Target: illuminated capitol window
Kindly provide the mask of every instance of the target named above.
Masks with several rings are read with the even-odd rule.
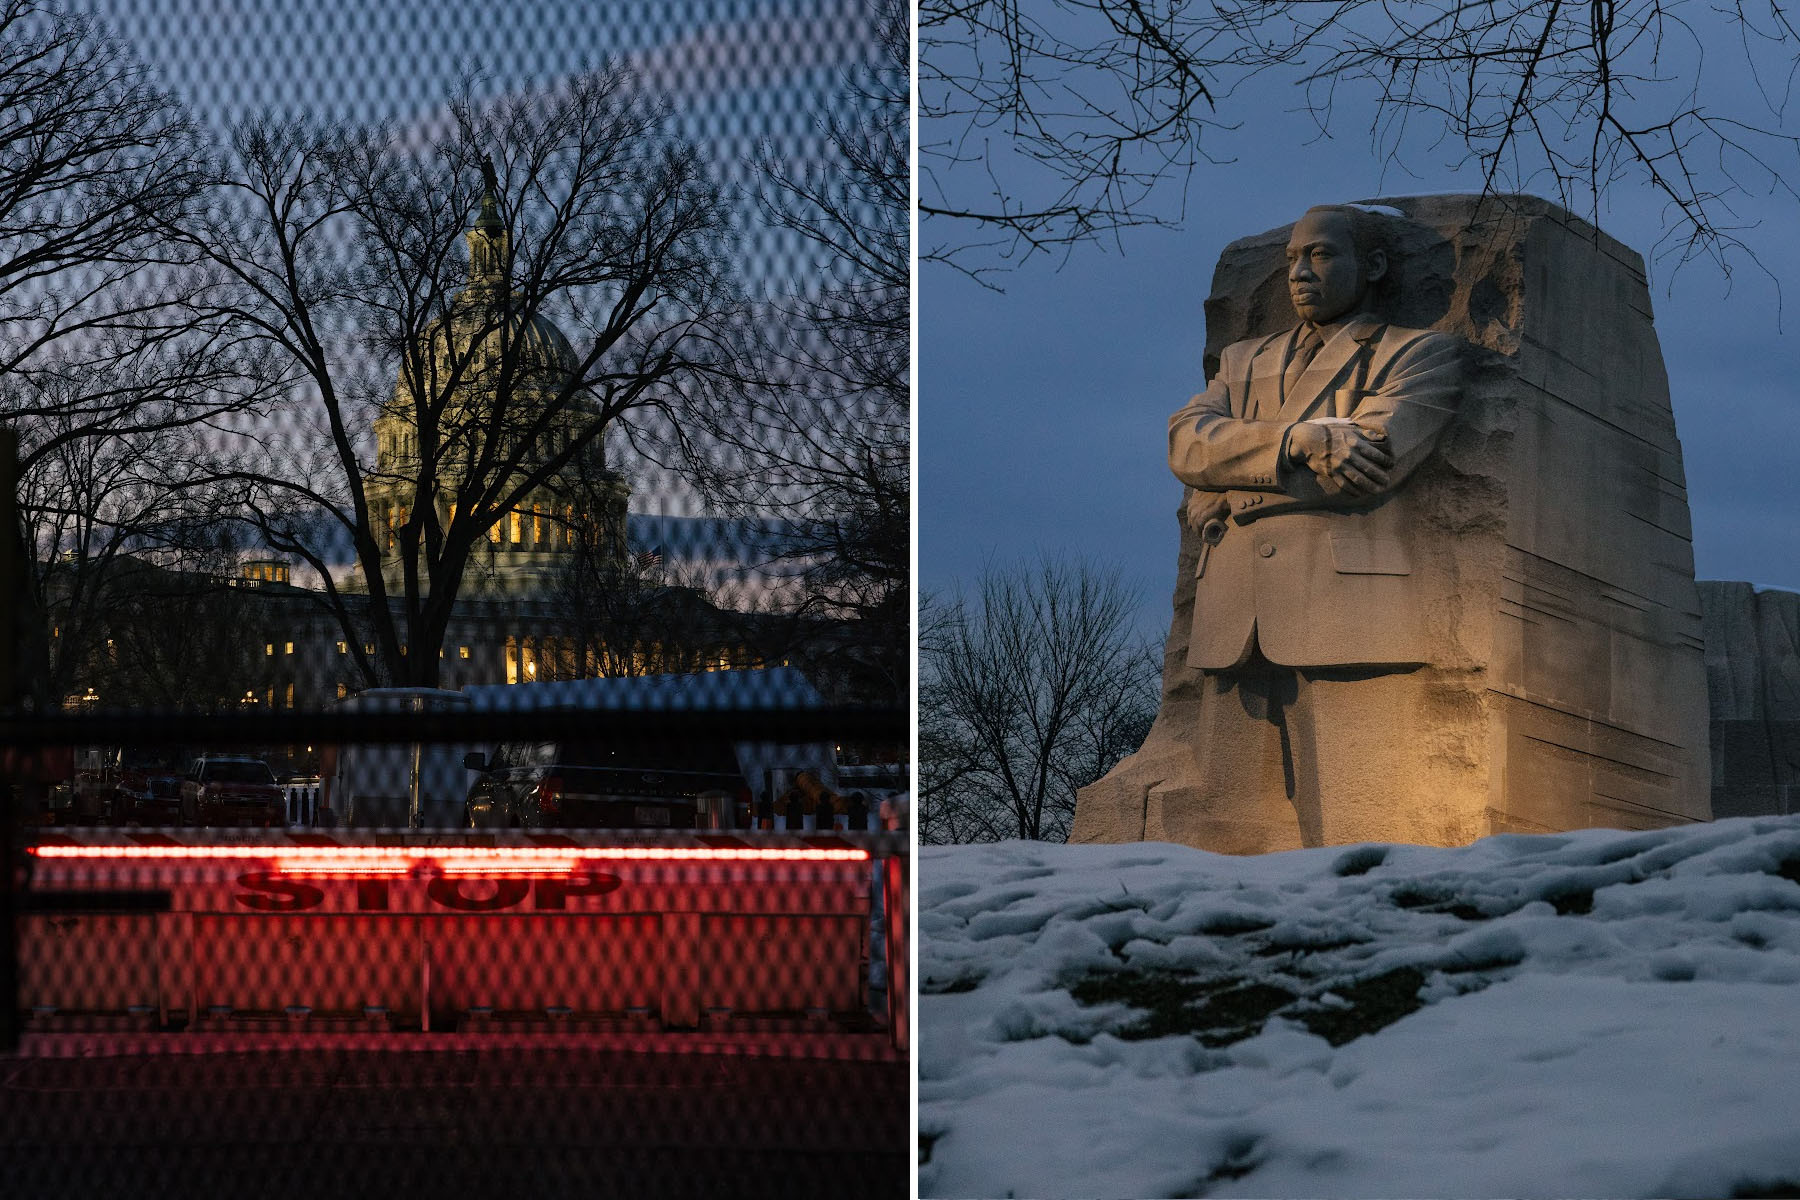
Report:
[[[241,579],[253,583],[273,583],[290,584],[290,566],[285,561],[272,559],[251,559],[243,562],[241,566]]]

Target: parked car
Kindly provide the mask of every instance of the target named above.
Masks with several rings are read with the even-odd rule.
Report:
[[[243,757],[204,756],[194,760],[181,785],[179,818],[182,824],[205,825],[242,825],[281,826],[285,820],[284,798],[267,763],[262,760]]]
[[[464,758],[466,767],[483,773],[468,792],[465,823],[472,828],[586,828],[695,829],[701,795],[725,793],[747,820],[749,793],[728,743],[711,748],[691,748],[676,762],[644,758],[638,748],[600,742],[578,743],[503,743],[490,759],[479,751]]]
[[[113,824],[136,825],[176,825],[181,819],[182,756],[179,751],[122,749],[119,756],[118,780],[113,794],[111,812]]]

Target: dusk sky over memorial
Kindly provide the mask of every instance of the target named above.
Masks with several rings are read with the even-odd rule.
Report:
[[[1199,169],[1187,188],[1183,228],[1127,230],[1118,240],[1039,257],[990,277],[996,292],[938,265],[919,273],[918,525],[921,584],[931,590],[973,581],[985,562],[1009,563],[1043,550],[1118,564],[1142,595],[1145,631],[1162,633],[1173,574],[1177,485],[1163,464],[1166,417],[1202,385],[1203,306],[1219,252],[1230,240],[1287,223],[1312,203],[1480,187],[1479,177],[1447,166],[1457,155],[1422,138],[1401,164],[1377,162],[1361,115],[1345,100],[1328,138],[1301,108],[1298,90],[1268,81],[1234,95],[1223,118],[1243,123],[1208,143],[1220,163]],[[428,121],[471,61],[488,70],[495,90],[552,81],[588,58],[622,55],[671,93],[689,127],[732,169],[764,136],[804,154],[812,145],[811,114],[837,81],[852,46],[867,46],[860,0],[620,2],[597,7],[561,0],[499,6],[460,0],[424,8],[385,1],[331,0],[295,8],[261,0],[219,5],[173,0],[89,0],[88,4],[218,130],[249,106],[290,106],[350,118]],[[1685,265],[1654,252],[1662,231],[1662,203],[1642,187],[1615,189],[1597,214],[1602,227],[1645,255],[1685,460],[1698,575],[1800,590],[1800,475],[1790,454],[1800,432],[1800,205],[1775,195],[1734,201],[1759,262],[1740,256],[1729,281],[1705,258]],[[1181,206],[1172,186],[1154,202],[1163,213]],[[1716,71],[1708,86],[1742,84]],[[945,236],[928,221],[920,240]]]
[[[1377,162],[1368,137],[1368,116],[1342,99],[1331,137],[1321,136],[1294,89],[1265,82],[1232,97],[1226,118],[1245,122],[1208,143],[1221,164],[1198,169],[1188,187],[1183,228],[1126,230],[1117,241],[1076,247],[1067,257],[1044,255],[990,276],[995,292],[942,265],[924,265],[919,277],[919,504],[921,585],[930,591],[972,586],[985,564],[1008,565],[1042,552],[1116,565],[1140,595],[1141,630],[1160,638],[1168,626],[1181,490],[1165,463],[1167,417],[1203,386],[1204,304],[1220,251],[1232,240],[1287,224],[1313,204],[1415,194],[1480,190],[1478,174],[1452,169],[1453,148],[1418,145],[1401,164]],[[1800,204],[1777,195],[1736,199],[1734,214],[1757,258],[1737,255],[1729,281],[1713,262],[1655,253],[1663,229],[1661,201],[1640,186],[1616,189],[1598,211],[1599,226],[1644,255],[1685,463],[1698,576],[1800,591],[1800,477],[1793,451],[1800,437]],[[1180,207],[1178,190],[1169,187],[1157,201],[1165,214]],[[956,235],[926,222],[922,245]]]

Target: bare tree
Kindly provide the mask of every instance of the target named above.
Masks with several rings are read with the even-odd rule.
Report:
[[[573,77],[556,90],[478,103],[467,92],[452,105],[455,132],[423,146],[397,133],[258,119],[241,125],[215,175],[215,202],[204,217],[163,227],[209,262],[221,295],[206,307],[283,364],[294,382],[275,414],[285,422],[235,442],[235,456],[214,477],[234,484],[268,545],[311,566],[367,680],[435,685],[439,650],[466,578],[496,546],[516,542],[520,522],[541,528],[544,515],[573,517],[555,482],[574,465],[604,462],[603,437],[653,413],[661,427],[681,430],[694,392],[735,371],[733,352],[713,332],[734,299],[727,285],[725,208],[696,151],[666,131],[666,115],[621,71],[609,69]],[[361,582],[349,589],[331,573],[332,558],[350,547]]]
[[[195,130],[178,105],[91,18],[33,0],[0,0],[0,418],[18,434],[21,527],[17,536],[35,625],[30,703],[54,704],[101,659],[114,605],[128,593],[135,554],[156,543],[160,530],[182,506],[183,464],[193,461],[197,428],[255,408],[262,396],[255,358],[216,322],[193,320],[192,307],[206,283],[192,268],[193,255],[161,235],[155,219],[178,223],[190,216],[205,185]]]
[[[150,268],[170,265],[170,247],[158,237],[147,212],[178,218],[190,209],[204,182],[197,163],[195,132],[173,99],[152,85],[144,68],[107,39],[91,19],[33,0],[0,0],[0,377],[27,369],[57,345],[125,330],[143,334],[170,303],[168,284],[151,276]]]
[[[923,0],[920,6],[921,212],[938,218],[938,240],[922,253],[980,273],[991,252],[1011,260],[1115,233],[1128,225],[1178,222],[1193,171],[1225,160],[1230,130],[1256,131],[1259,114],[1244,101],[1246,83],[1266,76],[1292,83],[1322,129],[1331,129],[1343,110],[1366,122],[1378,157],[1399,163],[1444,149],[1477,168],[1486,191],[1535,190],[1596,216],[1602,195],[1615,188],[1646,188],[1665,199],[1667,245],[1678,258],[1709,256],[1727,271],[1743,244],[1736,200],[1769,190],[1800,201],[1791,155],[1799,144],[1789,103],[1800,56],[1800,33],[1778,0],[1586,0],[1477,0],[1449,5],[1426,0],[1228,0],[1200,5],[1174,0]]]
[[[610,545],[611,529],[588,521],[574,527],[574,550],[567,558],[550,594],[556,623],[562,630],[550,656],[548,677],[565,679],[687,673],[719,668],[722,658],[735,667],[745,635],[737,625],[742,616],[716,607],[697,569],[684,570],[671,564],[660,547]]]
[[[1158,664],[1152,648],[1134,639],[1129,622],[1135,598],[1114,573],[1088,565],[1045,560],[1032,569],[987,570],[972,601],[964,598],[925,604],[920,646],[921,839],[929,843],[985,841],[1009,838],[1061,841],[1068,837],[1077,789],[1093,781],[1141,742],[1156,711]]]
[[[109,642],[110,614],[120,597],[129,593],[129,553],[134,535],[154,513],[164,493],[154,480],[156,469],[151,439],[140,436],[85,437],[62,440],[51,436],[51,449],[33,456],[32,469],[21,477],[19,513],[26,535],[28,574],[35,608],[47,620],[45,670],[34,681],[39,705],[59,704],[81,678],[88,678]]]
[[[180,514],[164,511],[133,540],[133,552],[115,554],[99,574],[108,596],[98,611],[98,637],[89,637],[86,658],[70,672],[107,706],[202,711],[234,710],[246,699],[241,685],[253,678],[264,657],[259,651],[267,608],[244,586],[238,558],[245,548],[232,523],[205,509],[192,493],[177,493],[189,506]],[[73,647],[58,646],[65,659]]]
[[[712,450],[700,483],[736,512],[783,514],[788,522],[781,536],[760,549],[774,571],[799,581],[803,599],[788,628],[821,630],[810,657],[855,658],[827,669],[862,680],[885,699],[904,702],[910,687],[910,434],[909,27],[907,7],[895,0],[878,0],[881,59],[849,76],[834,113],[821,122],[835,159],[803,171],[764,153],[760,205],[766,221],[803,239],[821,255],[802,292],[779,304],[763,323],[765,362],[742,408],[715,411],[707,427]]]
[[[177,223],[191,213],[204,187],[196,132],[173,98],[152,86],[144,68],[108,39],[91,19],[32,0],[0,0],[0,416],[20,432],[22,473],[79,439],[179,428],[246,406],[241,375],[246,363],[216,324],[194,323],[187,308],[203,283],[188,269],[192,257],[160,234],[149,214]]]
[[[135,350],[76,362],[64,353],[0,380],[0,390],[14,413],[23,411],[18,509],[28,595],[39,624],[31,700],[40,707],[59,704],[81,683],[102,688],[101,696],[109,705],[141,698],[142,688],[121,688],[115,632],[144,584],[146,573],[162,573],[186,550],[189,535],[203,528],[209,541],[226,517],[217,495],[195,487],[205,457],[196,444],[196,428],[252,403],[220,383],[236,386],[242,377],[203,337],[166,362],[162,353],[177,342],[146,341]],[[166,393],[198,388],[199,399],[179,399]]]

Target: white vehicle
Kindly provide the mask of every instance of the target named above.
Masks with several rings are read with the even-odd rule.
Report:
[[[327,748],[322,757],[323,806],[333,812],[338,823],[353,828],[452,828],[463,824],[464,803],[473,775],[462,763],[470,745],[441,742],[412,744],[351,744]],[[461,692],[426,688],[377,688],[341,701],[340,710],[358,712],[449,712],[469,710],[470,699]]]

